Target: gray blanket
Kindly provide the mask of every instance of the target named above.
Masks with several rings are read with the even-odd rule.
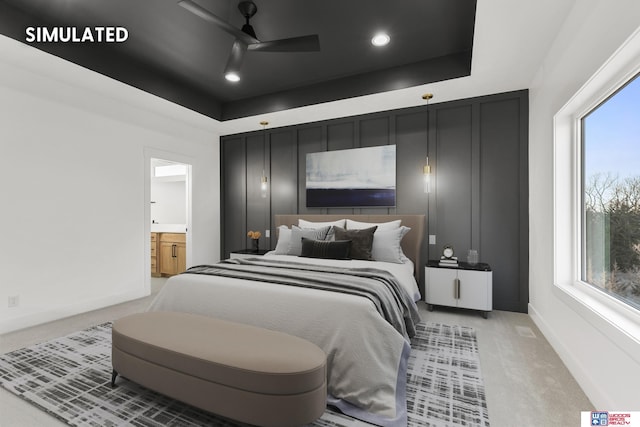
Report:
[[[415,326],[420,320],[415,303],[391,273],[379,269],[361,268],[340,268],[256,258],[250,259],[229,259],[214,265],[193,266],[182,274],[201,274],[236,278],[255,281],[302,287],[361,296],[370,300],[384,319],[408,340],[415,335]]]

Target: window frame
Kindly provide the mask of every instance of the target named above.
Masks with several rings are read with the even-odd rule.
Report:
[[[580,247],[581,252],[579,277],[581,282],[586,284],[607,295],[610,296],[626,305],[639,314],[640,314],[640,302],[636,304],[625,302],[623,298],[614,294],[601,289],[596,285],[590,283],[583,278],[587,275],[586,262],[587,264],[587,253],[585,241],[587,237],[587,230],[585,204],[586,200],[585,193],[585,188],[587,184],[583,166],[584,166],[587,157],[584,148],[583,136],[585,131],[585,118],[612,99],[621,92],[622,92],[627,85],[636,79],[640,84],[640,71],[623,81],[620,86],[615,88],[612,92],[597,102],[594,107],[578,117],[580,133],[578,142],[581,150],[579,167],[580,177],[580,202],[581,224]],[[640,60],[637,69],[640,70]]]
[[[635,360],[640,363],[640,311],[617,298],[602,291],[582,280],[584,224],[582,168],[584,157],[582,142],[582,118],[608,99],[640,72],[640,27],[576,93],[555,115],[553,121],[553,218],[554,252],[553,256],[554,294],[628,353]]]

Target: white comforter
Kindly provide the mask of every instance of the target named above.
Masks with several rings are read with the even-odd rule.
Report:
[[[372,302],[365,298],[353,295],[239,279],[191,274],[181,274],[170,278],[149,308],[150,311],[178,311],[195,313],[235,321],[284,332],[309,340],[324,350],[327,355],[329,402],[349,415],[381,425],[406,425],[406,401],[405,394],[406,364],[410,349],[409,343],[378,312]],[[342,261],[275,255],[266,255],[276,259],[317,264],[386,269],[397,277],[409,295],[419,298],[418,288],[412,274],[413,266],[407,265],[354,260]]]

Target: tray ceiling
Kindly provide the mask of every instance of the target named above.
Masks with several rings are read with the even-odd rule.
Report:
[[[313,34],[319,34],[321,51],[304,53],[286,52],[247,52],[242,65],[242,80],[234,84],[225,80],[223,74],[234,40],[233,36],[179,6],[176,0],[104,0],[82,1],[58,0],[1,0],[0,5],[0,33],[218,120],[226,120],[425,84],[470,75],[476,0],[404,0],[400,2],[361,0],[303,0],[254,0],[259,10],[250,22],[261,40],[271,40]],[[122,43],[27,43],[26,28],[39,26],[84,28],[89,27],[118,26],[128,29],[128,39]],[[237,8],[238,0],[193,0],[199,5],[238,28],[245,23]],[[386,31],[392,39],[387,46],[379,48],[371,45],[371,39],[377,31]]]

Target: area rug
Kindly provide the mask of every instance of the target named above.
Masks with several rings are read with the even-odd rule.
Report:
[[[232,427],[245,425],[226,420],[153,392],[126,380],[120,380],[117,388],[111,389],[111,323],[106,323],[60,338],[8,353],[0,356],[0,385],[6,389],[71,426],[193,426]],[[432,323],[423,323],[418,326],[417,336],[413,339],[407,375],[408,426],[447,427],[490,427],[475,332],[472,328]],[[329,409],[313,425],[319,427],[354,427],[370,425]]]

